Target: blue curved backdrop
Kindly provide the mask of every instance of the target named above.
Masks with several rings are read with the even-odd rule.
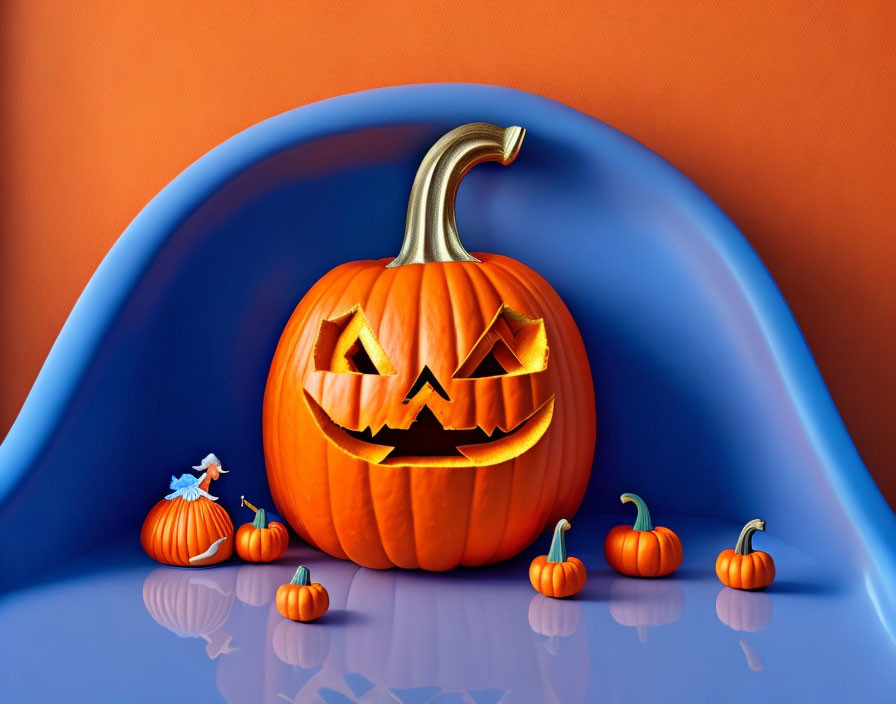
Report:
[[[231,511],[242,493],[269,504],[261,441],[260,411],[267,370],[281,330],[298,300],[320,275],[344,260],[393,256],[401,243],[408,193],[417,165],[430,144],[449,128],[472,120],[524,125],[529,131],[521,155],[511,169],[487,164],[469,174],[458,197],[458,225],[468,250],[506,253],[534,267],[557,288],[578,322],[590,354],[598,407],[598,447],[584,511],[617,511],[619,493],[634,490],[648,499],[655,512],[746,519],[761,515],[774,533],[819,559],[820,570],[838,579],[865,578],[882,604],[889,604],[896,571],[891,541],[896,522],[854,449],[790,311],[761,261],[729,219],[681,173],[650,151],[607,125],[543,98],[503,88],[469,85],[431,85],[384,89],[331,99],[277,116],[233,137],[185,170],[137,216],[98,268],[66,323],[0,453],[0,562],[20,567],[0,577],[4,585],[38,570],[59,554],[82,551],[121,534],[136,534],[147,509],[166,492],[168,478],[214,450],[233,472],[214,489]],[[16,527],[40,519],[25,542]]]

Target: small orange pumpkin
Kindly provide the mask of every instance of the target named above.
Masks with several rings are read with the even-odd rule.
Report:
[[[604,547],[606,560],[610,566],[622,574],[639,577],[658,577],[672,574],[681,564],[683,555],[680,539],[672,530],[661,526],[654,528],[645,502],[636,494],[626,493],[620,497],[623,503],[634,502],[637,508],[637,516],[633,527],[622,525],[614,527],[607,536]]]
[[[565,532],[571,528],[571,524],[565,519],[560,519],[555,527],[549,553],[535,558],[530,565],[529,578],[536,591],[548,597],[561,598],[571,596],[581,592],[586,582],[587,574],[584,564],[577,557],[568,557],[565,544]]]
[[[752,536],[755,531],[764,531],[766,523],[760,519],[753,519],[744,526],[734,549],[726,549],[719,554],[716,563],[716,573],[721,582],[728,587],[747,590],[764,588],[772,583],[775,577],[775,565],[770,555],[762,551],[754,551],[752,547]]]
[[[227,471],[222,468],[219,460],[213,453],[205,457],[200,465],[192,468],[205,472],[198,478],[187,473],[178,478],[172,476],[170,487],[174,491],[156,504],[147,515],[141,530],[141,544],[149,556],[158,562],[178,566],[202,566],[216,564],[228,559],[233,551],[233,524],[225,509],[216,503],[217,499],[208,493],[211,480],[216,480]]]
[[[281,585],[277,591],[275,600],[277,608],[281,615],[291,620],[304,622],[316,620],[327,612],[329,605],[329,597],[325,588],[320,583],[311,583],[309,570],[304,566],[300,566],[288,584]]]
[[[268,523],[265,509],[256,507],[241,496],[241,505],[246,507],[255,512],[254,522],[241,525],[237,531],[236,538],[236,553],[244,560],[248,562],[270,562],[279,558],[284,554],[288,546],[289,538],[285,525],[276,521]]]

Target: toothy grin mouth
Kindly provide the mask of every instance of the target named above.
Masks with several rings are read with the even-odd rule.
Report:
[[[406,429],[384,426],[374,433],[369,427],[359,431],[344,427],[335,422],[306,389],[304,393],[307,405],[321,430],[332,443],[348,454],[374,464],[397,466],[437,466],[456,467],[493,465],[515,458],[533,447],[542,436],[551,422],[555,399],[553,395],[528,417],[506,432],[496,427],[491,435],[478,426],[470,429],[445,428],[428,406],[423,405],[411,425]]]

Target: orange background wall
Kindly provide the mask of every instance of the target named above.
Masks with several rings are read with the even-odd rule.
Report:
[[[677,1],[586,2],[524,5],[491,1],[344,3],[322,0],[266,2],[262,14],[244,0],[174,2],[6,0],[0,4],[0,156],[0,436],[11,424],[65,318],[93,270],[130,220],[176,174],[219,142],[262,119],[311,101],[372,87],[416,82],[463,81],[503,84],[550,96],[622,129],[681,168],[732,217],[768,265],[794,311],[858,448],[892,504],[896,505],[896,131],[896,2]]]

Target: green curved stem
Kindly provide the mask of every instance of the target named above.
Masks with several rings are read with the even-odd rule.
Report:
[[[563,562],[567,561],[567,554],[565,542],[565,532],[571,528],[571,524],[565,519],[560,519],[555,527],[549,552],[547,556],[547,562]]]
[[[621,503],[634,502],[637,508],[637,516],[634,524],[633,529],[637,531],[652,531],[654,527],[652,523],[649,511],[644,501],[637,495],[630,493],[625,493],[620,496]]]
[[[289,583],[293,585],[297,585],[306,586],[310,585],[310,571],[304,566],[299,566]]]
[[[735,553],[741,555],[746,555],[753,552],[752,543],[752,537],[755,530],[764,531],[766,525],[764,521],[760,519],[753,519],[744,526],[737,541],[735,549]]]

